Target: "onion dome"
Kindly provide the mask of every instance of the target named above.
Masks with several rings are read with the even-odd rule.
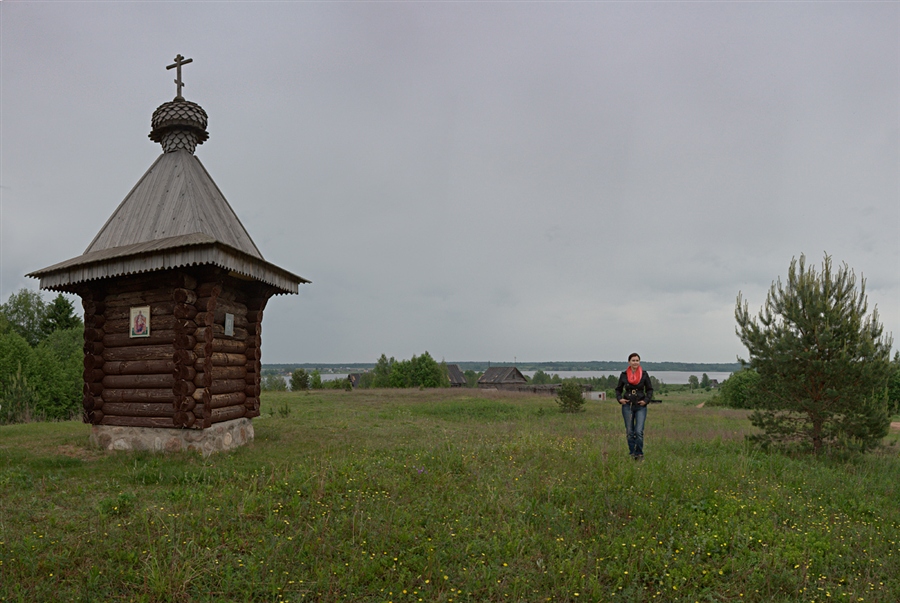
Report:
[[[162,104],[154,111],[151,122],[152,128],[149,138],[155,142],[159,142],[166,153],[183,149],[193,154],[197,145],[202,143],[208,139],[209,135],[206,129],[208,117],[204,109],[195,103],[185,100],[181,97],[176,97],[173,101]]]

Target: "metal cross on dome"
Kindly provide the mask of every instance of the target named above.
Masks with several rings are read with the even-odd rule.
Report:
[[[177,92],[176,99],[180,100],[184,100],[181,93],[182,92],[182,88],[185,84],[181,81],[181,66],[192,62],[192,58],[187,59],[179,54],[175,58],[175,63],[172,64],[166,67],[167,70],[174,68],[178,68],[176,72],[177,76],[174,81],[177,85]]]

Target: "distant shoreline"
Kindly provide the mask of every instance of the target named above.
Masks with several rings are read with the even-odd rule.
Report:
[[[622,371],[627,365],[626,361],[571,361],[525,362],[459,361],[447,361],[447,364],[457,364],[462,371],[471,370],[478,372],[483,371],[492,366],[515,366],[522,371],[543,371],[549,373],[561,371]],[[374,368],[375,362],[369,363],[295,363],[263,364],[262,369],[280,372],[290,372],[300,368],[310,371],[350,373],[367,371]],[[734,372],[741,369],[741,363],[703,363],[667,362],[643,362],[642,365],[649,371],[686,371],[702,373],[707,372]]]

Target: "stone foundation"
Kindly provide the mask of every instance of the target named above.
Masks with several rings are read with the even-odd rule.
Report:
[[[216,452],[231,450],[253,441],[254,437],[254,430],[250,419],[241,418],[214,424],[204,430],[171,428],[128,427],[121,426],[92,425],[91,443],[106,450],[146,450],[156,452],[168,452],[191,451],[198,452],[206,456]]]

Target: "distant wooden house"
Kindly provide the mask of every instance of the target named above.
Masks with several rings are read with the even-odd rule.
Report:
[[[479,379],[477,383],[479,388],[484,389],[519,390],[523,386],[527,385],[527,380],[523,374],[515,367],[489,367]]]
[[[80,295],[84,310],[84,421],[92,425],[92,439],[103,447],[114,449],[200,450],[206,452],[234,447],[253,439],[251,418],[260,415],[262,313],[272,295],[298,293],[298,284],[310,282],[266,261],[194,151],[208,138],[206,111],[181,97],[181,65],[191,61],[176,56],[178,95],[153,112],[150,139],[161,144],[163,152],[115,210],[82,255],[27,275],[40,279],[40,288]]]
[[[448,364],[447,366],[450,385],[452,387],[468,387],[468,382],[464,374],[457,364]]]

